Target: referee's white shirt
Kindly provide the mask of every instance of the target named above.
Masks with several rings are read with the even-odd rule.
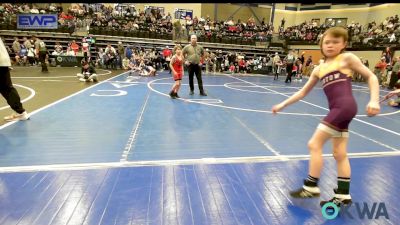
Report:
[[[0,37],[0,67],[11,67],[11,61],[9,55],[5,46],[2,39]]]

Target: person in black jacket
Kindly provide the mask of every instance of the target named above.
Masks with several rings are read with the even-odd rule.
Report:
[[[77,77],[81,78],[78,80],[85,82],[98,82],[97,74],[96,73],[95,68],[86,61],[84,61],[83,60],[82,65],[81,73],[79,73],[78,72]]]

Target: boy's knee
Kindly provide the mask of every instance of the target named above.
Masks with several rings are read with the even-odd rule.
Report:
[[[340,161],[347,158],[347,153],[344,151],[335,151],[334,150],[333,155],[336,161]]]
[[[315,152],[313,153],[315,153],[319,151],[320,153],[322,149],[321,148],[319,145],[312,141],[309,141],[307,145],[310,152],[311,153]]]

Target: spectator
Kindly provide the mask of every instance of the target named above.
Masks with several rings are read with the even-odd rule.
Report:
[[[76,56],[79,51],[80,46],[79,45],[75,40],[72,40],[72,42],[70,42],[69,46],[72,51],[73,51],[75,56]]]
[[[165,46],[167,47],[163,50],[162,56],[163,55],[165,61],[164,68],[166,71],[168,67],[169,70],[170,75],[171,74],[171,70],[170,66],[169,66],[172,55],[172,51],[169,48],[169,46]]]
[[[118,60],[119,64],[118,65],[121,69],[122,67],[122,60],[124,57],[125,49],[121,41],[119,41],[117,47],[119,58],[121,60]]]
[[[305,76],[310,76],[311,73],[313,68],[311,67],[313,67],[312,60],[312,56],[309,56],[305,64],[304,70],[303,73]]]
[[[32,66],[36,64],[35,55],[35,51],[32,45],[31,44],[29,48],[27,48],[27,55],[28,61],[30,65],[31,66]],[[30,44],[30,41],[29,42]]]
[[[394,99],[389,99],[388,104],[389,106],[398,107],[400,106],[400,90],[398,85],[396,85],[396,90],[389,92],[390,93],[386,96],[384,97],[392,98],[390,97],[395,96],[398,98]]]
[[[124,56],[129,60],[131,59],[133,52],[132,47],[131,45],[127,45],[124,51]]]
[[[400,56],[396,58],[394,58],[394,60],[395,62],[393,67],[392,70],[388,87],[388,89],[393,89],[396,83],[398,82],[400,74]]]
[[[391,47],[386,47],[382,54],[383,57],[385,57],[385,61],[387,65],[391,65],[392,63],[392,59],[393,53],[390,48]]]
[[[63,53],[63,49],[62,45],[58,42],[56,42],[54,47],[54,51],[53,51],[52,55],[56,56],[58,55],[62,55]]]
[[[99,48],[98,55],[96,59],[96,66],[99,66],[103,68],[105,65],[104,61],[105,59],[105,54],[103,48]]]
[[[20,52],[16,55],[16,59],[17,63],[22,63],[19,60],[22,59],[23,59],[23,65],[25,66],[27,62],[27,57],[28,51],[24,45],[22,43],[20,46]],[[17,59],[18,58],[18,61]]]
[[[31,40],[28,40],[27,37],[23,37],[23,43],[27,49],[30,49],[32,46]]]
[[[281,68],[283,68],[283,63],[279,57],[278,59],[276,59],[274,66],[275,64],[276,68],[274,74],[274,80],[278,80],[279,78],[279,76],[281,72]]]
[[[14,54],[17,55],[19,54],[21,48],[20,45],[18,37],[16,37],[15,36],[14,41],[12,45],[12,49]]]
[[[82,42],[82,50],[84,58],[85,61],[90,62],[90,46],[86,39],[83,39]]]
[[[107,68],[111,67],[112,69],[116,69],[117,57],[116,59],[117,53],[114,47],[111,46],[111,44],[108,44],[104,52],[105,52],[105,62],[104,60],[105,65]]]
[[[75,56],[75,52],[70,48],[72,47],[67,47],[66,54],[68,56]]]
[[[385,74],[386,66],[387,68],[386,58],[383,56],[382,56],[380,61],[375,65],[375,70],[374,72],[378,79],[380,85],[382,82],[382,80]]]
[[[277,73],[276,72],[278,68],[277,62],[278,63],[280,60],[281,62],[278,52],[275,52],[275,54],[273,58],[272,63],[273,73]]]
[[[235,67],[233,63],[231,63],[229,67],[229,72],[232,74],[234,74],[235,70]]]
[[[90,65],[88,61],[83,60],[82,64],[81,73],[79,73],[78,72],[77,77],[79,77],[79,80],[85,82],[98,82],[98,80],[96,72],[94,67]]]
[[[122,69],[124,70],[128,70],[129,68],[129,59],[127,57],[124,57],[123,61],[122,59]]]

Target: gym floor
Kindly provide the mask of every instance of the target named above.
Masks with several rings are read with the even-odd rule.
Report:
[[[68,67],[49,67],[49,73],[41,73],[41,67],[32,66],[34,67],[21,67],[15,66],[10,72],[13,84],[17,88],[24,106],[29,113],[51,103],[70,95],[93,84],[91,83],[86,83],[80,82],[75,75],[80,72],[80,68]],[[121,70],[109,70],[97,69],[100,81],[111,77],[122,72]],[[7,104],[4,98],[0,98],[0,118],[13,113],[13,112]],[[0,125],[5,123],[1,118]]]

